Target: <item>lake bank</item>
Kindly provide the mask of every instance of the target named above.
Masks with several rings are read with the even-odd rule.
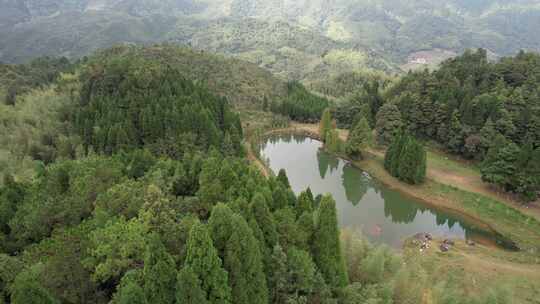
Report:
[[[538,256],[540,240],[540,224],[534,219],[491,198],[474,193],[467,192],[452,186],[442,184],[429,179],[425,184],[418,186],[411,186],[403,183],[388,174],[384,169],[382,157],[371,154],[363,160],[350,162],[356,167],[369,173],[376,179],[387,186],[424,203],[429,206],[455,214],[474,222],[483,227],[491,229],[505,238],[513,240],[522,250],[522,254],[512,256],[517,260],[538,263]],[[309,137],[318,140],[319,136],[313,128],[298,127],[293,125],[292,127],[273,130],[266,133],[268,135],[283,133],[293,133]]]

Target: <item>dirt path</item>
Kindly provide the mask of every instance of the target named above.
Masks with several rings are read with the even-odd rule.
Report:
[[[270,172],[269,172],[267,167],[256,157],[252,150],[251,145],[247,144],[246,143],[247,156],[248,160],[252,162],[261,172],[265,177],[269,177],[270,176]]]
[[[471,170],[467,170],[466,166],[454,160],[452,166],[461,167],[459,173],[449,166],[437,165],[434,160],[428,158],[427,178],[439,183],[448,185],[470,192],[478,193],[502,202],[528,215],[540,220],[540,205],[538,202],[526,206],[517,201],[510,195],[506,194],[491,187],[482,181],[480,174]],[[318,125],[293,123],[290,127],[299,130],[304,130],[316,134],[318,133]],[[384,150],[368,149],[368,153],[380,158],[384,158]],[[339,137],[345,142],[349,134],[347,130],[339,130]],[[436,151],[429,151],[434,155],[441,158],[447,158]]]

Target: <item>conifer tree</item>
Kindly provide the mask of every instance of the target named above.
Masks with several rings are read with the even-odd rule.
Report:
[[[290,183],[286,173],[285,169],[280,169],[277,177],[277,181],[281,183],[286,189],[290,188]]]
[[[313,194],[312,196],[311,191],[308,187],[308,189],[300,193],[300,194],[297,201],[296,208],[296,213],[299,218],[304,212],[312,212],[314,205]]]
[[[228,284],[227,273],[222,267],[222,262],[215,247],[214,246],[207,227],[201,223],[197,223],[191,229],[187,243],[187,254],[184,267],[189,267],[200,281],[201,287],[209,304],[226,304],[231,303],[231,291]]]
[[[330,195],[325,195],[322,199],[317,214],[315,229],[313,240],[313,251],[314,259],[326,282],[331,286],[337,288],[347,285],[348,280],[344,262],[341,252],[341,248],[339,238],[339,232],[336,209],[335,202]]]
[[[149,303],[161,303],[165,304],[174,302],[175,294],[176,275],[177,276],[175,263],[172,257],[166,251],[165,247],[162,243],[157,235],[151,235],[144,261],[143,275],[144,283],[144,292]]]
[[[218,203],[217,205],[213,207],[211,215],[208,222],[208,226],[212,237],[214,246],[219,252],[220,256],[223,256],[228,241],[233,232],[236,228],[233,224],[233,217],[234,213],[228,206],[222,203]]]
[[[206,296],[206,294],[203,290],[201,281],[197,275],[193,271],[191,267],[187,266],[179,271],[177,279],[176,298],[176,304],[208,304],[210,303]]]
[[[362,150],[367,147],[371,139],[371,130],[368,122],[366,118],[362,117],[353,127],[350,132],[345,146],[345,150],[348,155],[355,158],[362,158]]]
[[[343,151],[343,144],[340,138],[339,139],[339,134],[337,130],[333,129],[330,130],[326,132],[325,149],[331,153],[339,153]]]
[[[322,140],[322,141],[326,141],[327,137],[327,133],[332,129],[332,117],[331,112],[329,108],[325,109],[322,115],[319,126],[319,135]]]
[[[418,184],[423,182],[425,177],[426,167],[426,153],[422,146],[411,136],[407,136],[404,146],[399,156],[399,165],[397,169],[397,177],[402,180],[410,184]]]
[[[269,269],[271,273],[270,276],[270,281],[269,283],[271,292],[271,303],[280,304],[285,303],[287,296],[288,283],[287,262],[287,257],[281,246],[278,244],[276,244],[273,249],[271,260],[272,267]]]
[[[229,283],[232,287],[232,302],[236,304],[265,303],[268,301],[268,290],[263,265],[262,255],[257,241],[247,223],[240,215],[234,215],[232,221],[233,230],[226,247],[224,261],[224,265],[229,274]]]
[[[401,114],[398,108],[394,103],[388,102],[382,106],[377,114],[376,119],[376,126],[377,142],[382,145],[387,145],[393,142],[395,136],[402,130],[403,124]]]
[[[263,195],[259,193],[254,195],[251,204],[251,211],[256,221],[264,236],[265,244],[268,248],[273,248],[277,241],[277,237],[276,226],[272,215],[266,203]]]

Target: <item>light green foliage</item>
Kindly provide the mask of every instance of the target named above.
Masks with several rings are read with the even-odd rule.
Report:
[[[78,139],[74,137],[69,137],[65,130],[66,124],[61,120],[61,116],[69,104],[69,96],[64,93],[59,93],[53,88],[35,90],[18,97],[18,101],[15,106],[10,106],[0,103],[0,120],[3,126],[0,130],[0,176],[9,173],[24,181],[30,181],[35,172],[36,164],[40,161],[47,164],[57,159],[74,157],[78,146]]]
[[[188,266],[183,268],[179,271],[177,279],[176,300],[176,304],[207,304],[211,302],[206,298],[206,294],[202,287],[201,281],[197,275],[193,271],[191,267]]]
[[[131,271],[126,273],[119,284],[117,292],[114,295],[111,304],[128,304],[132,303],[137,304],[147,304],[148,302],[144,291],[140,284],[141,279],[139,277],[141,276],[140,271]]]
[[[175,296],[175,288],[177,272],[175,263],[172,257],[166,251],[164,246],[161,242],[158,235],[150,235],[150,239],[146,251],[144,261],[143,276],[144,284],[143,288],[146,298],[149,303],[158,303],[165,304],[174,302]]]
[[[327,151],[331,153],[341,153],[344,149],[344,144],[340,138],[339,139],[339,134],[337,130],[336,129],[332,129],[327,132],[326,133],[325,145],[324,146]]]
[[[402,268],[396,275],[394,286],[394,303],[398,304],[421,303],[424,296],[424,289],[427,282],[427,275],[420,265],[416,264],[413,260],[412,264],[405,268]]]
[[[90,235],[91,248],[89,253],[90,257],[85,261],[85,265],[91,269],[93,273],[93,278],[97,281],[104,282],[114,278],[119,279],[126,271],[143,262],[147,239],[148,227],[136,219],[127,221],[122,218],[109,221],[103,228],[101,228],[93,231]]]
[[[42,287],[38,279],[41,265],[35,265],[30,269],[20,272],[14,280],[11,290],[11,303],[16,304],[55,304],[60,303],[43,287]]]
[[[329,132],[333,129],[333,125],[331,113],[329,108],[328,108],[323,111],[322,116],[320,120],[319,127],[319,134],[320,138],[324,141],[326,141]]]
[[[313,249],[314,259],[319,269],[322,273],[327,283],[331,286],[336,288],[345,286],[348,281],[347,274],[345,268],[345,262],[342,255],[339,239],[339,234],[335,202],[330,195],[326,195],[322,199],[319,207],[317,213],[313,243]]]
[[[95,203],[96,212],[105,212],[109,215],[121,215],[128,219],[135,217],[139,213],[139,209],[144,205],[144,195],[145,189],[144,182],[129,180],[112,187],[105,192],[98,195]]]
[[[362,158],[362,151],[370,144],[371,140],[371,130],[368,122],[366,118],[362,117],[351,130],[345,144],[345,152],[350,156],[356,158]]]
[[[301,192],[297,200],[296,211],[296,212],[299,218],[304,212],[310,212],[313,210],[314,206],[314,200],[313,195],[309,187],[306,190]]]
[[[214,246],[207,227],[201,223],[197,223],[192,227],[187,244],[187,255],[184,267],[190,268],[199,280],[201,285],[201,289],[204,293],[208,303],[215,304],[225,304],[231,302],[231,289],[228,284],[227,272],[222,267],[222,262],[215,247]]]
[[[180,207],[176,201],[165,194],[156,186],[152,184],[146,188],[144,195],[144,203],[139,213],[138,218],[150,231],[158,234],[160,239],[171,254],[176,255],[181,255],[185,250],[185,244],[191,223],[189,216],[184,219],[179,217]]]
[[[9,224],[15,237],[22,243],[32,240],[39,240],[50,235],[53,229],[79,224],[83,220],[91,216],[94,206],[94,202],[98,194],[107,191],[111,186],[120,181],[122,175],[121,164],[116,160],[109,158],[94,156],[78,160],[59,162],[47,167],[33,185],[33,191],[18,208],[16,215]]]

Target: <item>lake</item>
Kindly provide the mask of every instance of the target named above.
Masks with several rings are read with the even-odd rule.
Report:
[[[383,243],[396,248],[401,247],[403,240],[421,232],[428,232],[437,237],[467,239],[486,244],[495,244],[496,238],[492,233],[481,229],[457,216],[429,207],[424,204],[387,187],[372,178],[365,172],[355,167],[348,161],[336,157],[322,150],[322,142],[303,136],[295,135],[272,135],[261,144],[259,149],[262,160],[266,161],[275,174],[281,169],[285,169],[292,188],[297,195],[309,186],[314,195],[331,193],[336,202],[337,211],[340,226],[360,229],[372,242]]]

